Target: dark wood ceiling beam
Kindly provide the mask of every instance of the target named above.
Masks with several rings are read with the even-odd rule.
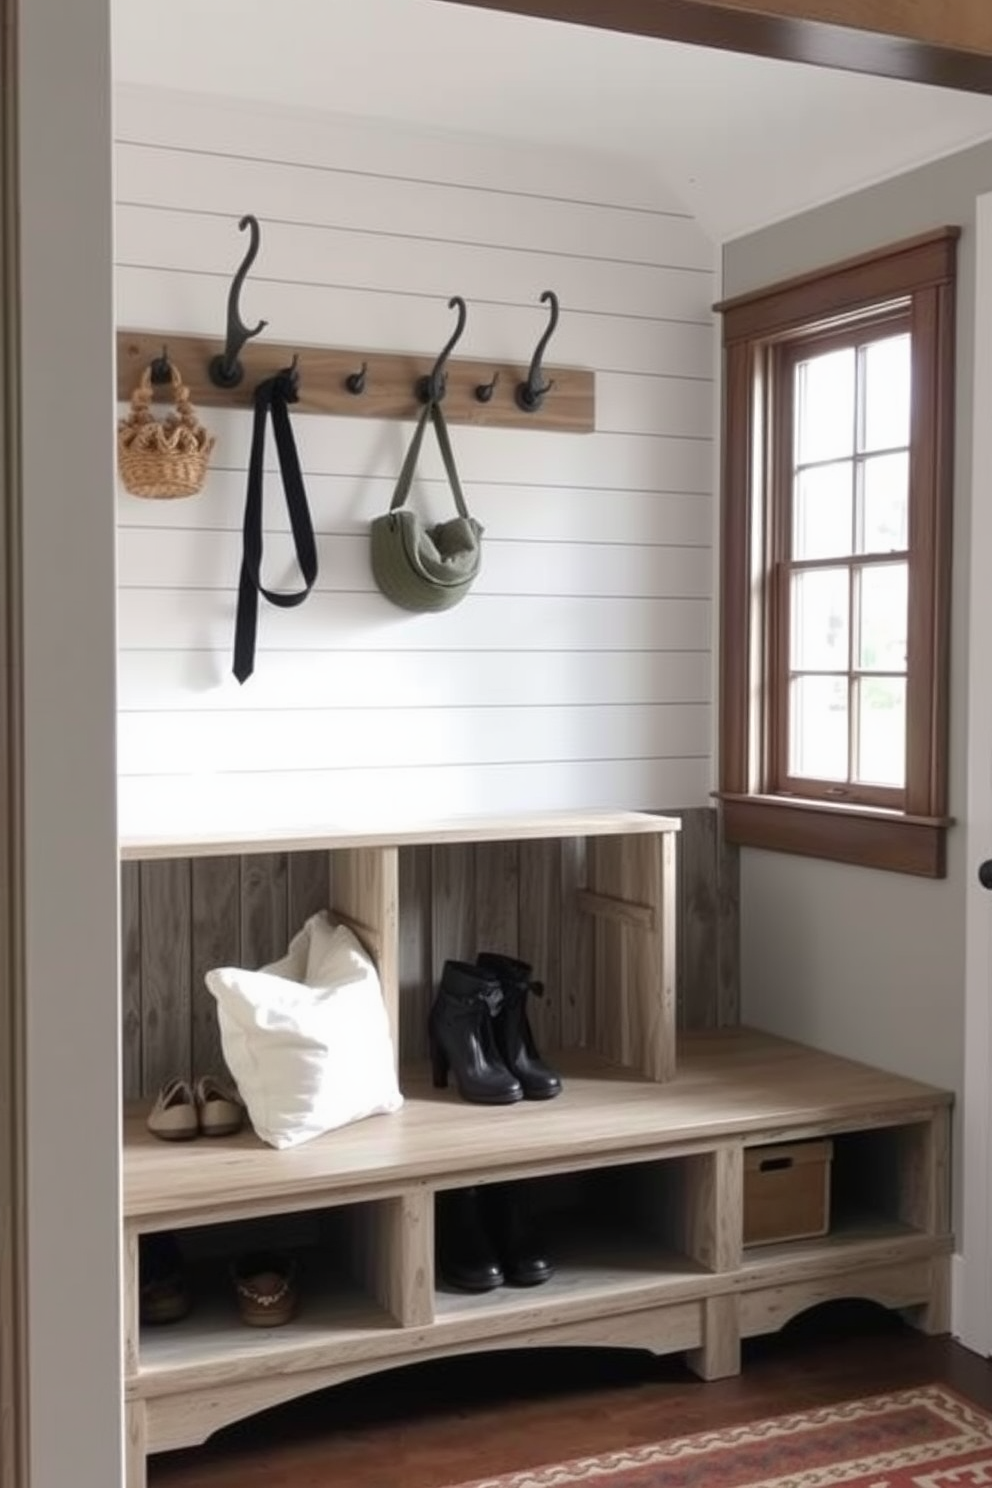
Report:
[[[983,93],[992,93],[992,0],[833,0],[448,0],[456,3],[653,37]]]

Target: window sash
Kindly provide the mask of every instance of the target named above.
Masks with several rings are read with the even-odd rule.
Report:
[[[770,349],[765,378],[768,394],[766,445],[771,466],[767,473],[767,565],[762,608],[767,632],[765,668],[765,787],[771,794],[902,811],[907,807],[907,787],[878,786],[851,778],[856,757],[857,709],[853,706],[855,689],[864,669],[855,666],[856,629],[854,572],[902,561],[910,566],[910,610],[912,605],[912,547],[898,552],[860,553],[856,551],[858,511],[852,490],[851,552],[812,560],[792,557],[796,469],[797,439],[796,399],[797,369],[801,362],[830,351],[854,349],[901,334],[913,334],[909,305],[884,305],[876,316],[859,319],[856,324],[804,334],[779,342]],[[792,677],[811,674],[817,669],[791,667],[793,574],[841,567],[848,571],[848,668],[832,674],[847,678],[848,704],[847,781],[794,774],[790,769],[792,717]],[[850,456],[840,456],[856,466],[883,451],[862,451],[855,433]],[[911,415],[909,504],[912,511],[912,455],[914,432]],[[908,754],[909,712],[908,657],[907,675],[906,733]],[[851,417],[857,422],[861,409],[856,395]]]

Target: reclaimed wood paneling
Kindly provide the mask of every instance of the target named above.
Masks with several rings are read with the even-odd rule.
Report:
[[[145,1091],[152,1091],[174,1075],[187,1073],[191,1063],[191,873],[189,860],[164,860],[142,865],[140,889],[141,925],[142,1085]]]
[[[192,1075],[225,1072],[215,1001],[205,986],[205,973],[214,968],[239,964],[241,947],[241,860],[235,856],[192,860]]]
[[[122,1091],[124,1100],[136,1099],[142,1091],[141,929],[140,864],[125,861],[121,866],[120,932],[121,936],[121,1007]]]
[[[400,1048],[404,1062],[423,1060],[427,1053],[426,1021],[445,958],[473,960],[480,949],[503,951],[527,961],[547,991],[529,1007],[538,1046],[550,1055],[558,1047],[595,1046],[623,1060],[640,1036],[631,1007],[617,1017],[638,904],[652,896],[637,887],[644,870],[636,855],[618,853],[614,877],[634,919],[614,922],[579,911],[579,890],[589,889],[586,840],[567,839],[403,847],[398,854],[399,892],[398,965]],[[333,903],[334,856],[315,852],[127,863],[122,873],[123,1084],[126,1098],[152,1097],[163,1079],[222,1068],[215,1009],[203,981],[206,969],[223,964],[261,965],[282,955],[290,938],[310,914]],[[734,1026],[739,1020],[739,885],[737,849],[721,842],[715,810],[701,808],[678,812],[683,826],[673,844],[678,861],[676,923],[678,1021],[683,1029]],[[615,963],[621,981],[604,978],[594,999],[594,918],[598,919],[601,969]]]

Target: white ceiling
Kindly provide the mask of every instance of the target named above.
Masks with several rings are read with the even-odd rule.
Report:
[[[619,155],[657,172],[717,240],[724,240],[992,135],[992,98],[724,53],[428,0],[210,0],[171,0],[164,6],[143,0],[114,0],[115,70],[118,81],[169,87],[528,143]]]

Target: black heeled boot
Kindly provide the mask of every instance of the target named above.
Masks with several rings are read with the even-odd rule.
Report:
[[[542,1284],[554,1276],[554,1268],[535,1222],[525,1185],[518,1183],[488,1185],[483,1191],[483,1208],[487,1228],[506,1281],[512,1285],[524,1287]]]
[[[455,1289],[472,1292],[484,1292],[502,1286],[504,1275],[483,1219],[479,1192],[475,1187],[461,1189],[439,1192],[436,1201],[437,1247],[437,1267],[440,1280]]]
[[[483,972],[498,979],[503,995],[503,1002],[494,1018],[494,1031],[497,1047],[505,1065],[519,1080],[527,1099],[549,1099],[559,1094],[562,1087],[560,1077],[544,1064],[537,1049],[527,1016],[526,1003],[529,991],[541,996],[543,984],[531,980],[531,967],[525,962],[502,954],[483,952],[477,956],[477,964]]]
[[[434,1085],[438,1088],[446,1087],[449,1070],[453,1073],[459,1093],[466,1101],[484,1104],[509,1104],[521,1100],[524,1092],[520,1081],[505,1067],[494,1038],[493,1018],[504,1000],[500,984],[493,975],[472,964],[449,960],[444,965],[436,998],[430,1010],[428,1031]]]

